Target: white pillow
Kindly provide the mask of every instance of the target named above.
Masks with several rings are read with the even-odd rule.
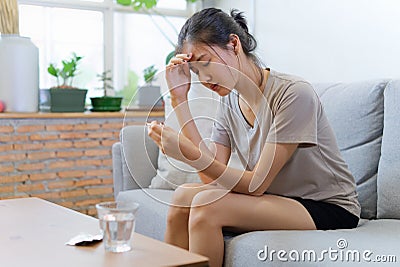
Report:
[[[190,110],[202,137],[207,140],[211,137],[211,130],[219,102],[219,96],[199,83],[199,82],[193,79],[191,88],[188,95],[188,99]],[[152,178],[151,184],[148,188],[159,189],[174,189],[182,184],[187,183],[201,182],[196,170],[188,165],[159,153],[158,162],[158,168],[156,176]],[[165,124],[178,131],[180,127],[174,111],[172,107],[169,93],[164,78],[161,86],[161,90],[165,104]]]

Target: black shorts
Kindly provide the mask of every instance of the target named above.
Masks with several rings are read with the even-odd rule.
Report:
[[[358,226],[359,218],[340,206],[326,202],[310,200],[311,199],[304,199],[297,197],[289,197],[295,200],[302,204],[307,210],[311,216],[318,230],[350,229]]]

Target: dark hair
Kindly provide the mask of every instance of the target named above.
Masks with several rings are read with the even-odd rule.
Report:
[[[242,13],[235,9],[232,9],[229,15],[220,9],[214,8],[207,8],[196,13],[186,21],[179,34],[178,39],[178,43],[176,49],[176,53],[181,53],[185,42],[202,43],[209,45],[216,45],[222,48],[226,48],[226,46],[230,40],[230,34],[236,34],[239,38],[241,42],[243,50],[246,56],[250,57],[259,68],[262,75],[263,76],[261,61],[252,52],[257,48],[257,41],[249,32],[246,20]]]

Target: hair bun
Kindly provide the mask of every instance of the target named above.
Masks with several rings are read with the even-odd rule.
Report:
[[[232,9],[230,12],[231,17],[235,20],[236,24],[237,23],[248,33],[249,29],[248,31],[247,21],[243,14],[243,13],[236,9]]]

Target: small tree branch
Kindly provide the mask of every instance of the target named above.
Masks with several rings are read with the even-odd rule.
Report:
[[[174,48],[175,46],[175,45],[165,32],[164,32],[158,24],[153,17],[153,16],[149,11],[145,9],[145,11],[150,17],[153,23],[159,31],[167,40]],[[161,14],[162,17],[165,17],[165,16]],[[174,27],[175,31],[177,30]],[[165,19],[167,18],[163,18]]]
[[[154,9],[153,8],[154,13],[155,13],[163,18],[174,31],[177,36],[179,34],[177,30],[170,20],[168,20],[166,16]]]

